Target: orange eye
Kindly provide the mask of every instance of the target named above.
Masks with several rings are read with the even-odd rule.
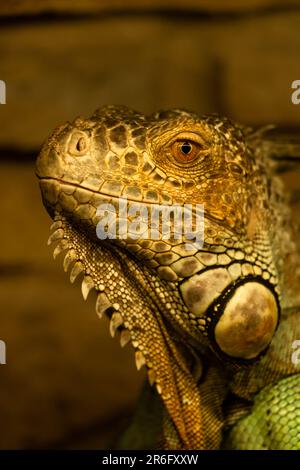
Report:
[[[177,160],[184,163],[187,162],[193,161],[198,156],[200,151],[202,150],[202,146],[198,143],[194,142],[190,140],[177,140],[172,144],[171,149],[172,153],[176,159]]]

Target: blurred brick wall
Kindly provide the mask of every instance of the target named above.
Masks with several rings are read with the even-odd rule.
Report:
[[[228,115],[245,123],[262,124],[273,122],[282,126],[297,126],[300,122],[299,108],[291,103],[291,82],[300,77],[299,53],[300,49],[300,10],[291,11],[249,14],[208,16],[197,14],[189,16],[149,14],[114,14],[88,18],[83,20],[71,18],[19,21],[1,24],[0,52],[1,56],[1,78],[7,82],[7,105],[1,109],[0,147],[38,148],[51,129],[58,123],[79,114],[89,116],[97,106],[106,103],[122,103],[146,112],[151,112],[157,108],[182,107],[193,109],[201,113],[215,111]]]
[[[125,104],[147,113],[159,108],[184,107],[200,112],[220,112],[244,123],[257,124],[276,123],[282,127],[298,127],[300,122],[300,108],[291,104],[291,81],[300,78],[300,11],[294,2],[248,0],[244,2],[193,1],[147,2],[130,1],[125,5],[121,2],[79,1],[73,2],[48,0],[44,2],[18,1],[0,7],[0,78],[7,83],[7,105],[0,105],[0,156],[4,157],[1,166],[0,203],[2,222],[0,234],[1,253],[0,257],[1,293],[0,338],[7,342],[7,365],[0,367],[0,422],[4,431],[0,435],[0,448],[83,447],[106,448],[124,424],[135,402],[143,376],[135,370],[130,349],[121,350],[117,341],[108,337],[107,321],[99,322],[94,311],[94,300],[81,301],[79,285],[71,286],[62,269],[62,260],[53,263],[51,250],[46,245],[50,221],[41,204],[33,167],[33,159],[45,138],[56,124],[80,114],[88,117],[97,106],[107,103]],[[294,173],[293,184],[297,186],[298,176]]]

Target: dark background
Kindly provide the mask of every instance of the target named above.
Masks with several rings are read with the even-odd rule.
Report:
[[[51,221],[42,206],[34,171],[34,161],[43,141],[56,125],[80,114],[87,117],[100,105],[109,103],[124,104],[146,113],[162,108],[183,107],[202,113],[218,112],[246,124],[259,125],[273,123],[297,136],[300,122],[300,107],[291,103],[291,82],[300,78],[300,9],[297,1],[253,0],[239,1],[197,0],[144,1],[49,0],[45,1],[12,1],[0,6],[0,78],[7,84],[7,105],[0,105],[0,206],[1,216],[0,247],[0,338],[7,344],[7,365],[0,365],[0,448],[107,448],[126,423],[134,406],[144,374],[136,372],[130,346],[121,351],[118,340],[109,337],[107,320],[99,321],[94,311],[94,298],[82,301],[79,283],[72,287],[62,269],[62,257],[53,263],[52,250],[46,246]],[[283,177],[293,190],[299,187],[299,168],[284,173]],[[296,196],[294,208],[299,216],[299,204]]]

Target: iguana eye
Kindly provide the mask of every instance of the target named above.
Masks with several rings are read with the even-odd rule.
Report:
[[[182,165],[190,163],[203,158],[207,156],[210,150],[210,143],[203,136],[196,132],[187,131],[183,131],[174,136],[172,140],[167,144],[167,152],[168,156],[172,158],[177,163]]]
[[[75,156],[79,156],[85,154],[88,149],[88,143],[89,141],[87,135],[82,132],[75,132],[71,137],[71,138],[69,142],[69,153],[70,153]]]
[[[180,162],[189,162],[195,160],[199,154],[201,150],[203,150],[202,146],[198,143],[194,142],[190,140],[177,140],[172,144],[171,149],[172,153],[176,160]]]

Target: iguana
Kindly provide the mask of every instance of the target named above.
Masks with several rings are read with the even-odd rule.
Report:
[[[195,113],[176,109],[147,116],[123,106],[102,106],[88,119],[79,118],[57,127],[45,143],[38,157],[36,168],[44,204],[54,221],[49,243],[58,242],[53,256],[65,250],[64,269],[71,267],[71,283],[82,272],[82,294],[85,299],[92,288],[98,292],[96,310],[100,318],[105,312],[110,318],[110,333],[119,332],[122,347],[130,341],[134,349],[137,368],[146,367],[151,388],[146,388],[132,425],[120,446],[174,449],[300,449],[300,366],[292,358],[294,341],[300,339],[299,257],[289,211],[280,182],[268,157],[268,146],[263,145],[263,130],[254,130],[214,115],[200,117]],[[97,208],[105,202],[115,208],[121,197],[132,203],[142,203],[150,209],[156,204],[176,206],[204,204],[204,246],[188,245],[185,238],[176,238],[174,230],[166,240],[158,225],[155,237],[98,239],[96,231],[100,218]]]

